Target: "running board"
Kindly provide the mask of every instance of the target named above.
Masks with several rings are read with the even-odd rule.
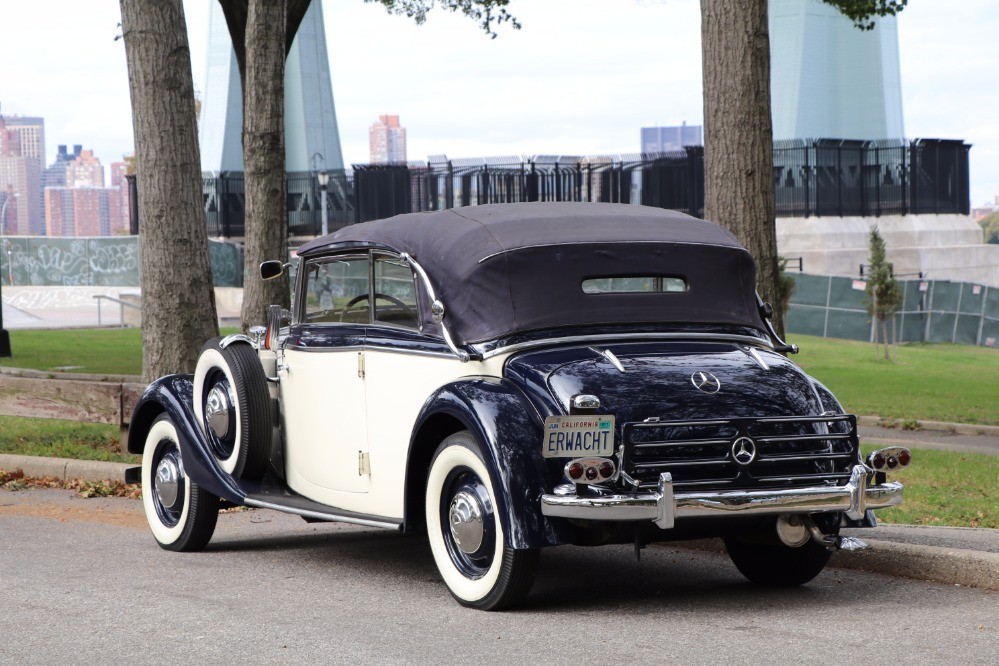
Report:
[[[301,496],[284,494],[247,494],[243,501],[245,505],[255,507],[275,510],[317,520],[339,522],[399,531],[403,525],[402,521],[343,510],[318,503]]]

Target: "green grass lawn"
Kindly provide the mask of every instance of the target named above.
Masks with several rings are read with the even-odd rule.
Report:
[[[913,449],[913,463],[901,472],[891,474],[888,479],[901,481],[905,485],[903,505],[877,511],[876,515],[880,521],[891,523],[971,527],[999,528],[999,457],[980,454],[969,454],[920,449]],[[864,445],[863,449],[865,454],[877,447]]]
[[[898,346],[894,363],[879,358],[871,344],[794,335],[793,339],[803,349],[793,360],[835,392],[848,412],[908,420],[932,420],[999,425],[999,412],[995,400],[999,393],[999,350],[942,344]],[[912,467],[894,476],[906,484],[904,505],[877,513],[886,522],[999,528],[999,457],[924,450],[917,450]],[[95,374],[139,374],[141,370],[141,342],[139,329],[11,331],[12,358],[0,359],[2,365],[56,372],[67,366],[77,366],[72,372]],[[137,457],[119,453],[119,432],[114,426],[0,416],[0,453],[128,462],[137,462]]]
[[[0,359],[0,365],[20,368],[54,372],[71,372],[87,374],[141,375],[142,357],[141,332],[136,327],[107,329],[34,330],[11,330],[10,335],[12,357]],[[60,368],[72,368],[67,371]]]
[[[119,430],[117,426],[48,419],[41,419],[0,416],[0,453],[118,462],[137,462],[140,458],[132,455],[119,453]]]
[[[811,375],[826,385],[838,398],[847,412],[907,420],[931,420],[978,424],[999,425],[999,350],[980,347],[944,344],[907,344],[896,347],[894,363],[876,354],[873,344],[853,341],[836,340],[805,336],[792,336],[792,341],[801,347],[801,352],[791,358]]]

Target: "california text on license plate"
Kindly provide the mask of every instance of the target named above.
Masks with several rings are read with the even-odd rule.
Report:
[[[548,458],[558,457],[609,456],[613,454],[614,440],[615,417],[611,415],[588,415],[584,416],[550,416],[545,419],[542,452],[543,457]]]

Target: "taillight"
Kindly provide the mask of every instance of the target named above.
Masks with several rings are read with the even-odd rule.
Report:
[[[594,484],[603,482],[612,478],[616,472],[616,466],[612,460],[604,458],[586,458],[584,459],[575,459],[567,463],[564,469],[566,477],[574,483]]]
[[[911,453],[908,449],[901,447],[888,447],[888,448],[877,450],[868,455],[867,460],[868,466],[878,472],[893,471],[908,466],[911,462]]]

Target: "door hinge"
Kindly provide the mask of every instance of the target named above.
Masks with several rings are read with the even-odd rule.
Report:
[[[364,352],[358,352],[358,378],[365,378],[365,369]]]
[[[359,476],[370,475],[370,460],[368,452],[358,451],[358,472]]]

